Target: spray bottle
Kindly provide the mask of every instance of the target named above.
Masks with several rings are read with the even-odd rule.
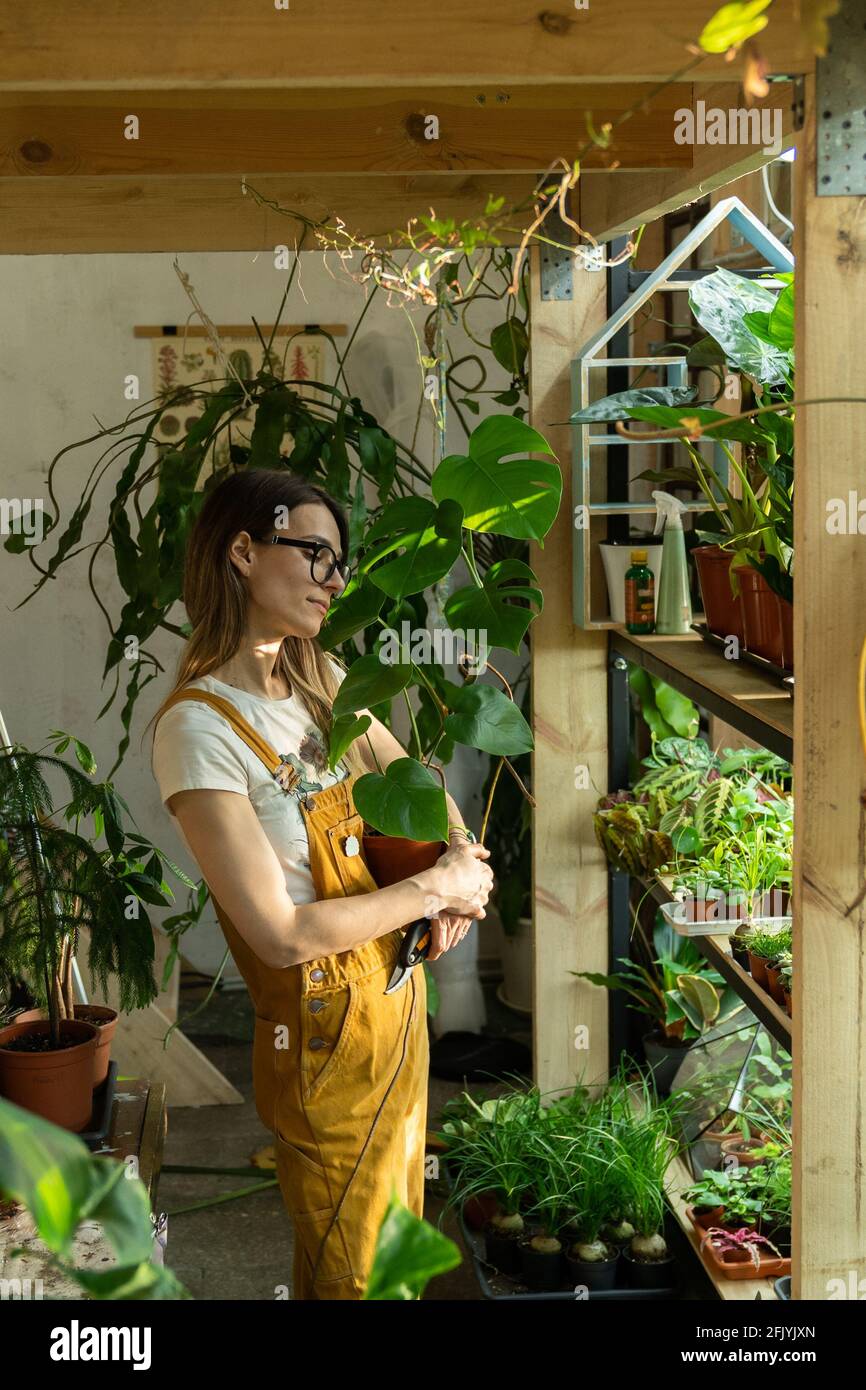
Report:
[[[655,630],[657,634],[682,635],[691,632],[692,613],[682,516],[688,505],[667,492],[654,490],[652,496],[656,503],[657,517],[654,530],[656,535],[664,529]]]

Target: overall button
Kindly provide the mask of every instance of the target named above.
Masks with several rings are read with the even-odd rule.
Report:
[[[316,999],[317,1000],[311,1000],[308,1005],[309,1010],[313,1013],[318,1013],[326,1007],[325,1001]]]
[[[312,1050],[320,1050],[328,1046],[327,1042],[324,1038],[318,1037],[312,1037],[309,1042],[309,1048]]]
[[[311,981],[319,982],[325,978],[325,972],[320,969],[315,969],[310,972],[310,977]]]

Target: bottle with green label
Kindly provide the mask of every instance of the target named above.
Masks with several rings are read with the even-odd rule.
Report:
[[[626,627],[628,632],[636,635],[653,633],[655,625],[654,575],[647,565],[648,553],[646,549],[633,549],[631,553],[631,566],[627,571],[625,577],[625,603]]]

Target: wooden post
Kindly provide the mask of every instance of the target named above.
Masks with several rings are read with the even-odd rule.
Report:
[[[573,510],[571,496],[571,426],[559,424],[571,414],[570,363],[575,353],[605,320],[606,273],[573,269],[571,300],[542,300],[539,247],[534,246],[531,267],[530,419],[555,450],[563,474],[563,499],[558,517],[542,548],[532,545],[530,561],[544,595],[544,609],[532,626],[532,723],[535,745],[532,762],[532,790],[537,802],[533,823],[534,1079],[542,1091],[606,1079],[608,1067],[607,991],[573,978],[569,971],[608,970],[607,867],[593,834],[592,815],[599,792],[607,786],[607,632],[577,630],[573,623],[571,573]],[[589,770],[590,786],[579,788],[581,768]]]
[[[795,575],[795,824],[793,1048],[795,1061],[793,1298],[858,1297],[850,1291],[866,1273],[866,892],[866,765],[858,731],[857,661],[866,629],[861,602],[866,586],[866,539],[860,534],[829,534],[827,521],[830,499],[864,495],[863,441],[866,430],[866,404],[852,402],[799,407],[796,422]],[[807,85],[807,126],[794,173],[797,189],[796,286],[797,399],[863,396],[862,307],[866,302],[866,196],[816,196],[816,95],[811,80]]]

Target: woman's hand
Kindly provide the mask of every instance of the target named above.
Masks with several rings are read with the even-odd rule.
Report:
[[[444,911],[435,918],[431,919],[432,943],[427,957],[428,961],[436,960],[444,953],[460,943],[466,936],[474,919],[451,912]]]

